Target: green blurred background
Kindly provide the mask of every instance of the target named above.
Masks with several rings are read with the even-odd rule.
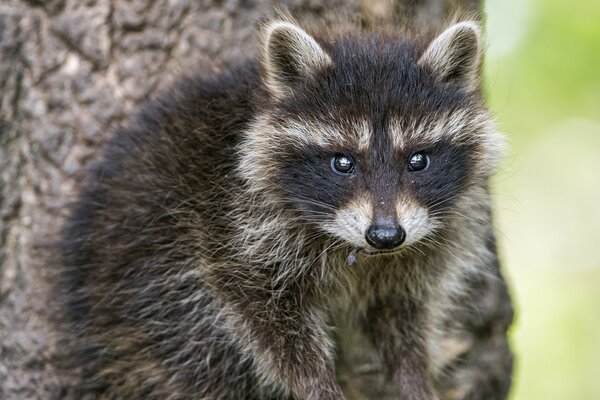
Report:
[[[512,289],[517,315],[511,334],[513,346],[517,357],[512,400],[559,399],[600,400],[600,0],[571,1],[561,0],[486,0],[488,49],[485,76],[490,106],[497,115],[500,128],[507,135],[510,147],[503,168],[494,185],[497,225],[505,273]]]

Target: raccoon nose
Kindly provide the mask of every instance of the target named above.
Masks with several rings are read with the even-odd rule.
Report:
[[[377,249],[384,250],[390,250],[395,248],[404,242],[406,235],[402,227],[398,225],[387,225],[372,224],[366,234],[366,241],[372,246]]]

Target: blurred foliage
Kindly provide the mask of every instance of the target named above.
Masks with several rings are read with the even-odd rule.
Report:
[[[514,296],[517,318],[511,334],[517,358],[512,400],[561,399],[600,400],[600,0],[571,2],[560,0],[486,0],[489,50],[485,73],[489,104],[497,115],[500,129],[508,136],[509,146],[505,164],[494,185],[500,245],[506,274]]]

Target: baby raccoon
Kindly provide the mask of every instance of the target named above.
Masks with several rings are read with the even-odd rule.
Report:
[[[433,39],[407,32],[325,34],[312,36],[293,22],[283,19],[267,22],[260,33],[260,60],[248,60],[215,77],[185,79],[143,109],[133,124],[119,131],[109,143],[102,160],[91,172],[60,236],[61,292],[72,336],[70,358],[83,369],[77,396],[105,399],[344,399],[335,372],[335,334],[342,321],[368,339],[386,367],[401,399],[439,399],[432,385],[443,366],[439,348],[447,310],[462,292],[469,277],[485,274],[496,262],[489,206],[488,181],[498,163],[503,144],[479,91],[482,48],[481,29],[475,21],[456,22]]]

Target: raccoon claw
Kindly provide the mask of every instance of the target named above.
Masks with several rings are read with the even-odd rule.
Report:
[[[347,261],[348,265],[353,266],[357,261],[357,255],[358,249],[354,248],[349,254],[346,261]]]

